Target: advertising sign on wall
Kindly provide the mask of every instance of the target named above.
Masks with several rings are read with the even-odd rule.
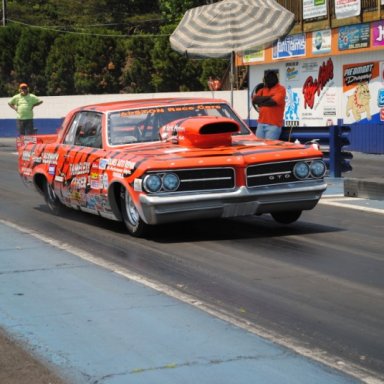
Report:
[[[345,117],[344,121],[347,123],[366,123],[371,121],[374,114],[378,117],[379,109],[384,107],[382,96],[384,91],[382,87],[383,85],[379,80],[382,75],[379,68],[382,68],[382,63],[375,61],[370,62],[355,64],[348,64],[343,66],[343,113]]]
[[[289,35],[284,38],[278,40],[274,44],[272,50],[272,55],[273,59],[277,59],[293,57],[304,56],[306,53],[306,38],[305,33],[301,33],[303,34]]]
[[[245,52],[245,53],[243,56],[243,63],[247,63],[247,64],[256,62],[260,62],[264,61],[264,51],[262,48],[261,50],[249,52]]]
[[[337,91],[334,86],[334,67],[332,59],[321,61],[297,62],[287,63],[285,67],[286,75],[286,86],[287,92],[285,116],[285,124],[288,126],[296,125],[305,126],[316,126],[331,125],[336,123],[337,109]]]
[[[374,47],[384,47],[384,20],[379,20],[381,21],[373,22],[372,25],[372,43]]]
[[[326,54],[330,52],[331,52],[332,42],[331,29],[325,29],[327,30],[322,30],[314,32],[312,32],[312,53],[315,54]]]
[[[340,51],[353,49],[366,48],[370,46],[370,27],[369,23],[363,23],[365,24],[360,24],[341,27],[339,28],[338,43],[338,48]]]
[[[327,14],[327,9],[326,0],[303,0],[303,19],[309,19],[324,16],[328,15]]]
[[[356,16],[360,15],[361,5],[361,1],[359,0],[335,0],[335,8],[336,18],[339,19]]]

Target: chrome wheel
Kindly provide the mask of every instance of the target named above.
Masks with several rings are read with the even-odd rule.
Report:
[[[51,185],[46,181],[44,185],[44,197],[49,209],[53,214],[58,215],[62,212],[63,206],[58,198]]]
[[[140,237],[144,235],[148,228],[147,224],[143,222],[135,205],[128,191],[124,188],[122,188],[121,193],[121,204],[122,214],[123,220],[128,230],[131,235],[136,237]]]

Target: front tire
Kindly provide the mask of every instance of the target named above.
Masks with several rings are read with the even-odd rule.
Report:
[[[48,181],[45,181],[44,186],[44,195],[46,203],[51,213],[55,214],[53,215],[58,215],[62,213],[64,207],[58,198],[53,189],[51,185]]]
[[[302,211],[298,210],[296,211],[286,211],[276,212],[272,212],[271,215],[275,221],[281,224],[290,224],[298,220],[301,215]]]
[[[121,208],[123,220],[126,227],[130,235],[134,237],[143,237],[147,233],[149,225],[142,220],[136,207],[128,191],[123,187],[120,194],[121,200]]]

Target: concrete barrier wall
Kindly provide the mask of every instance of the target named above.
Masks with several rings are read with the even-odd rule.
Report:
[[[162,97],[200,97],[209,98],[213,97],[227,100],[230,104],[232,99],[230,91],[219,91],[213,92],[208,91],[204,92],[157,93],[149,94],[122,94],[100,95],[53,96],[38,96],[43,100],[43,104],[35,108],[34,113],[35,119],[35,128],[37,128],[39,133],[53,133],[59,127],[64,116],[71,110],[81,106],[97,103],[125,100],[142,99],[152,99]],[[16,112],[8,106],[9,98],[0,98],[0,137],[16,137]],[[248,119],[250,114],[247,90],[233,91],[233,106],[241,118]]]

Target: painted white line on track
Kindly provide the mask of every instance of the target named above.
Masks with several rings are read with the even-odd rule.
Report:
[[[352,209],[367,212],[369,213],[384,214],[384,209],[374,208],[360,205],[350,204],[347,201],[359,202],[370,201],[365,199],[352,197],[351,198],[345,197],[342,197],[338,198],[330,198],[320,199],[319,204],[334,206],[344,208]]]
[[[294,351],[301,355],[356,378],[367,384],[383,384],[384,382],[374,377],[370,372],[365,370],[361,367],[341,361],[331,356],[328,356],[326,352],[319,349],[310,349],[301,345],[296,341],[287,337],[283,338],[279,335],[274,335],[269,331],[257,325],[251,323],[234,315],[195,298],[191,296],[132,272],[125,268],[117,264],[92,255],[88,252],[61,241],[57,240],[16,224],[7,220],[0,219],[1,223],[20,232],[30,235],[49,245],[69,253],[93,264],[113,272],[130,280],[138,283],[190,305],[203,311],[213,316],[279,345]]]

